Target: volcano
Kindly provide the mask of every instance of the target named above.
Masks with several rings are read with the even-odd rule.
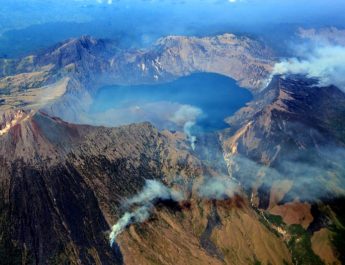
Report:
[[[344,220],[343,215],[345,140],[345,93],[335,85],[323,86],[316,77],[299,74],[270,75],[276,60],[272,50],[260,41],[253,38],[231,34],[222,34],[209,37],[167,36],[142,49],[123,49],[113,41],[86,36],[71,39],[27,57],[0,60],[0,187],[0,261],[4,264],[281,264],[339,264],[343,259]],[[185,106],[171,112],[167,119],[179,125],[174,128],[145,119],[129,120],[123,125],[115,115],[114,124],[103,124],[101,116],[91,116],[93,108],[106,107],[105,100],[113,107],[117,107],[127,100],[154,100],[154,89],[160,90],[157,96]],[[155,197],[146,204],[132,199],[144,192],[148,180],[155,181],[169,191],[178,191],[182,199]],[[129,212],[134,212],[143,205],[149,208],[146,218],[131,218],[116,237],[114,244],[109,244],[111,229]],[[220,92],[222,100],[207,95],[216,91],[215,79],[203,79],[206,75],[228,81]],[[194,78],[206,85],[193,88],[194,98],[183,90],[195,84]],[[163,118],[170,105],[165,102],[160,109],[151,111]],[[199,119],[200,110],[192,119],[188,116],[197,107],[209,114]],[[239,92],[232,95],[226,89],[230,82]],[[121,117],[129,118],[128,109],[121,108]],[[201,130],[188,131],[190,123]],[[183,87],[180,82],[194,80]],[[110,94],[101,95],[104,87]]]

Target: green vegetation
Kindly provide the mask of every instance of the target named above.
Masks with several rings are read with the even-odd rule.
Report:
[[[264,214],[266,218],[270,223],[274,225],[279,226],[281,227],[282,226],[286,224],[284,223],[282,217],[278,215],[268,214],[270,213],[264,213]]]
[[[345,229],[341,227],[335,226],[331,226],[331,231],[334,233],[332,238],[331,241],[334,246],[336,248],[338,255],[338,259],[342,262],[340,263],[345,264]]]
[[[262,264],[254,255],[254,260],[253,265],[262,265]]]
[[[330,227],[331,232],[332,230],[333,235],[331,239],[331,241],[337,253],[337,257],[343,265],[344,263],[345,265],[345,213],[344,208],[345,202],[345,198],[339,198],[333,202],[330,206],[331,210],[334,214],[329,216],[333,216],[332,221],[333,224]]]
[[[282,236],[277,232],[277,230],[272,227],[272,224],[283,227],[285,224],[280,216],[272,215],[270,213],[266,212],[262,212],[262,213],[258,210],[256,210],[259,216],[259,221],[268,229],[274,234],[278,237]]]
[[[311,247],[311,234],[306,231],[301,225],[289,225],[285,224],[281,216],[271,214],[267,212],[262,212],[260,215],[260,221],[272,232],[277,236],[281,236],[273,226],[280,227],[287,231],[289,238],[286,243],[292,255],[293,263],[300,265],[320,265],[324,264],[320,258],[313,251]],[[344,243],[344,235],[339,235],[339,245]],[[287,264],[286,260],[284,264]]]
[[[292,255],[294,264],[313,265],[320,265],[324,264],[320,258],[320,257],[316,255],[313,251],[311,247],[311,235],[300,225],[288,225],[288,231],[292,238],[288,242],[288,247]]]

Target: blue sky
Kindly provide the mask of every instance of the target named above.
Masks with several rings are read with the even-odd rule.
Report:
[[[172,34],[179,35],[210,35],[228,32],[239,34],[269,35],[272,31],[272,36],[265,36],[271,38],[275,35],[288,34],[292,26],[317,27],[330,26],[345,27],[345,22],[343,12],[345,5],[345,0],[10,0],[0,0],[0,57],[4,54],[15,55],[19,51],[23,52],[48,46],[58,41],[87,34],[105,38],[118,39],[123,45],[148,45],[159,37]],[[54,32],[53,36],[50,32]]]

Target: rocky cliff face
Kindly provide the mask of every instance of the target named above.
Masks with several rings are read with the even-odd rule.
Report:
[[[258,262],[276,264],[322,264],[322,260],[339,265],[343,229],[342,208],[335,195],[343,196],[344,127],[345,95],[337,87],[318,87],[317,81],[300,76],[275,76],[266,90],[258,90],[272,65],[271,52],[260,44],[247,38],[226,34],[217,37],[195,38],[174,36],[160,39],[155,46],[145,50],[119,51],[111,42],[85,37],[68,41],[40,54],[16,60],[1,60],[2,77],[0,81],[0,226],[0,259],[8,264],[253,264]],[[201,137],[194,152],[182,134],[165,131],[160,132],[147,123],[115,128],[97,127],[68,123],[50,115],[55,114],[77,121],[98,87],[105,84],[163,82],[199,71],[220,73],[232,77],[255,93],[255,100],[228,119],[229,128],[220,133],[219,139],[212,134]],[[122,201],[143,189],[146,179],[156,179],[170,187],[184,184],[187,190],[187,199],[179,202],[158,201],[152,216],[143,223],[130,225],[118,238],[115,248],[110,247],[108,241],[110,226],[118,220],[123,212]],[[197,196],[192,185],[208,177],[224,176],[238,180],[242,188],[231,198],[214,199]],[[328,249],[318,253],[320,238]]]
[[[319,87],[316,80],[308,79],[301,76],[289,76],[288,78],[276,76],[264,91],[257,95],[256,99],[227,120],[232,127],[229,131],[230,139],[224,134],[226,153],[231,154],[243,154],[261,163],[268,165],[273,165],[290,154],[314,149],[319,151],[326,146],[344,146],[344,131],[345,125],[342,117],[344,113],[345,96],[343,92],[334,86],[326,87]]]
[[[229,132],[232,138],[227,138],[226,148],[227,153],[242,153],[262,163],[269,165],[279,161],[280,155],[286,156],[290,153],[312,148],[319,149],[324,145],[334,145],[343,146],[344,142],[344,133],[343,129],[345,125],[342,117],[345,110],[345,96],[343,92],[334,86],[326,87],[319,87],[316,80],[308,79],[301,76],[290,76],[286,78],[277,76],[272,81],[268,87],[259,94],[253,102],[228,119],[231,128]]]
[[[325,229],[323,233],[332,233],[334,222],[339,222],[331,217],[333,213],[324,210],[335,198],[344,196],[343,178],[345,170],[342,162],[345,158],[344,147],[344,130],[345,96],[343,92],[334,86],[324,87],[318,86],[317,81],[300,76],[275,76],[267,88],[257,95],[255,100],[227,120],[231,127],[221,134],[221,140],[223,144],[224,155],[230,174],[239,179],[248,190],[252,205],[262,209],[266,209],[269,213],[280,216],[285,225],[277,225],[282,229],[289,230],[288,225],[300,225],[316,238],[320,229]],[[327,254],[323,253],[323,259],[327,259],[327,255],[333,256],[333,262],[338,262],[331,250]]]
[[[245,37],[238,37],[232,34],[225,34],[220,36],[200,38],[177,36],[171,36],[159,40],[156,45],[143,50],[120,50],[116,48],[115,44],[109,41],[95,39],[91,37],[83,37],[62,43],[44,52],[16,60],[2,60],[0,64],[2,75],[0,82],[0,92],[2,96],[0,109],[19,108],[34,108],[34,102],[40,100],[39,107],[45,106],[45,111],[55,116],[59,116],[70,121],[78,122],[91,101],[91,96],[100,86],[115,84],[137,84],[159,82],[164,82],[197,72],[212,72],[226,75],[236,80],[243,86],[255,91],[262,87],[273,65],[272,53],[268,48],[256,41]],[[54,103],[40,94],[55,94]]]
[[[149,124],[134,125],[117,129],[99,128],[87,126],[75,126],[39,113],[28,119],[14,124],[5,135],[1,136],[1,203],[6,206],[6,230],[11,241],[21,252],[21,260],[26,264],[121,264],[121,256],[108,245],[108,227],[118,218],[120,201],[142,189],[145,179],[155,179],[169,178],[170,174],[188,177],[201,174],[198,160],[189,154],[182,146],[178,152],[165,136],[161,134]]]
[[[343,92],[334,86],[326,87],[319,87],[316,80],[307,79],[301,76],[290,76],[286,78],[277,76],[272,81],[270,85],[250,104],[228,119],[231,127],[221,135],[225,155],[230,171],[234,170],[237,157],[244,157],[262,165],[275,168],[279,172],[267,173],[267,182],[271,183],[275,180],[280,181],[285,178],[299,183],[297,175],[303,174],[302,178],[307,176],[315,179],[315,183],[322,180],[316,179],[320,173],[324,177],[329,174],[324,172],[325,168],[329,168],[332,163],[333,173],[341,180],[343,168],[340,161],[344,156],[342,150],[344,146],[344,131],[345,125],[342,117],[345,112],[345,96]],[[297,163],[315,169],[314,173],[298,168]],[[321,196],[328,196],[327,192],[332,193],[336,192],[331,186],[328,192],[325,186]],[[247,181],[257,182],[257,176],[251,179],[243,174]],[[261,169],[258,165],[255,170],[258,175]],[[288,164],[295,164],[294,171]],[[306,194],[305,198],[309,198],[306,191],[299,195]],[[300,188],[297,183],[296,188],[301,192]],[[332,153],[338,154],[334,157]]]
[[[220,36],[199,38],[193,37],[171,36],[158,40],[155,46],[141,54],[133,53],[125,54],[133,63],[132,69],[136,67],[139,71],[139,78],[145,78],[148,82],[157,81],[163,81],[170,78],[188,75],[195,72],[209,72],[222,74],[230,77],[238,81],[241,85],[254,91],[263,87],[264,82],[270,71],[273,64],[272,52],[269,48],[258,42],[246,37],[238,37],[232,34],[225,34]]]
[[[183,264],[187,262],[202,264],[211,262],[215,264],[245,264],[258,259],[275,263],[290,262],[291,258],[288,250],[281,239],[276,237],[260,220],[260,216],[248,204],[246,199],[239,195],[231,199],[218,200],[204,199],[192,194],[186,201],[178,203],[166,201],[159,202],[154,211],[154,215],[143,224],[134,225],[117,240],[118,246],[110,247],[108,241],[110,226],[118,220],[123,210],[121,206],[124,199],[132,196],[142,189],[146,179],[156,179],[170,186],[180,183],[192,183],[205,176],[218,176],[217,169],[207,166],[192,153],[187,142],[178,134],[165,131],[159,132],[149,124],[132,125],[119,128],[110,128],[74,125],[38,112],[12,124],[7,133],[0,137],[1,170],[0,174],[1,190],[0,205],[3,209],[1,218],[3,230],[0,242],[0,254],[5,251],[4,259],[10,264],[150,264]],[[258,249],[248,249],[245,245],[260,245],[262,241],[273,242],[275,251],[268,245]],[[261,236],[255,236],[254,230],[259,231]],[[222,236],[226,232],[230,238]],[[19,115],[14,113],[12,120]],[[234,251],[241,247],[241,252]]]

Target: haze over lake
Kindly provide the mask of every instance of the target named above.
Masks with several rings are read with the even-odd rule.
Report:
[[[172,116],[180,109],[184,107],[184,116],[190,115],[190,110],[195,109],[199,110],[197,117],[196,116],[197,124],[205,130],[216,130],[224,128],[226,125],[224,119],[230,116],[252,99],[252,95],[249,91],[238,86],[235,81],[230,78],[218,74],[208,73],[199,73],[184,77],[171,82],[162,84],[150,84],[130,86],[109,86],[101,88],[97,93],[90,109],[90,113],[98,114],[104,113],[107,118],[112,116],[112,121],[117,125],[138,122],[148,121],[159,127],[167,126],[173,128],[172,124],[169,125]]]

